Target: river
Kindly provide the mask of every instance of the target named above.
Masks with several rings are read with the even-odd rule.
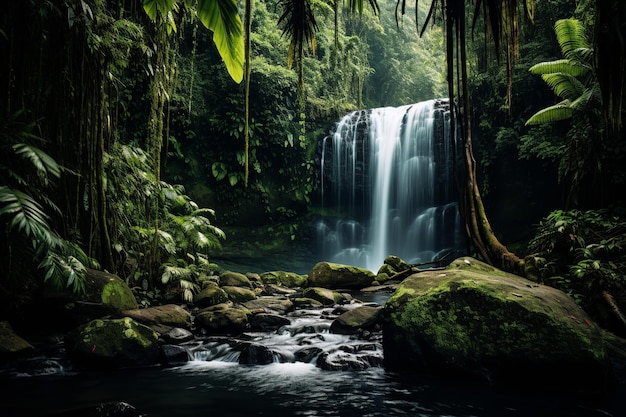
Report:
[[[241,365],[238,360],[241,352],[230,339],[222,337],[206,337],[187,344],[190,359],[185,365],[167,368],[159,366],[133,369],[75,372],[63,355],[61,340],[57,340],[57,348],[50,347],[47,356],[24,362],[18,367],[0,373],[0,417],[50,416],[63,411],[111,401],[124,401],[134,406],[143,415],[154,417],[318,416],[363,417],[407,416],[460,417],[573,417],[626,416],[626,386],[603,392],[532,390],[532,381],[528,382],[528,389],[510,389],[479,383],[440,381],[426,377],[388,372],[380,365],[383,354],[379,334],[349,336],[329,333],[332,309],[304,309],[289,313],[290,324],[270,332],[248,332],[237,340],[267,347],[274,355],[274,361],[266,365]],[[359,370],[323,370],[318,359],[324,353],[341,356],[342,363],[371,364]],[[384,304],[387,294],[360,294],[358,298],[365,303]],[[315,353],[304,359],[297,352],[311,348]]]

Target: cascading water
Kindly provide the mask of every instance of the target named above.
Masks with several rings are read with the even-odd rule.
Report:
[[[444,100],[432,100],[395,108],[389,107],[350,113],[339,122],[333,135],[325,138],[322,147],[322,194],[323,218],[316,227],[322,257],[326,260],[363,267],[376,271],[388,255],[396,255],[412,263],[432,261],[451,251],[462,252],[463,242],[453,172],[455,161],[455,140],[450,136],[448,103]]]

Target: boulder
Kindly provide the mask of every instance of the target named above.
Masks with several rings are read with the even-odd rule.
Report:
[[[411,370],[442,376],[478,378],[504,384],[529,383],[533,385],[568,386],[599,386],[608,382],[609,368],[601,331],[570,297],[560,291],[499,270],[474,259],[466,257],[455,260],[446,270],[425,271],[406,278],[388,301],[383,311],[383,338],[386,366],[393,370]]]
[[[21,357],[29,356],[35,353],[35,348],[27,341],[16,334],[8,321],[0,321],[0,364]]]
[[[48,285],[45,290],[44,296],[48,311],[49,317],[43,318],[53,321],[46,327],[57,327],[65,323],[69,328],[60,330],[68,330],[79,324],[83,324],[95,319],[114,314],[119,314],[121,311],[138,308],[137,300],[129,287],[124,280],[120,279],[117,275],[86,268],[85,287],[84,293],[74,293],[68,288],[59,289]]]
[[[186,329],[175,327],[168,331],[161,334],[161,338],[168,343],[173,344],[179,344],[194,340],[194,336],[192,332]]]
[[[313,267],[308,276],[308,286],[315,287],[322,287],[332,289],[346,288],[347,289],[357,289],[369,286],[374,281],[375,277],[371,271],[353,266],[327,262],[319,262]]]
[[[232,286],[223,286],[222,288],[227,294],[229,299],[235,303],[242,303],[247,301],[254,300],[256,296],[255,292],[250,289],[242,287]]]
[[[200,308],[203,308],[223,303],[228,301],[228,294],[215,283],[210,283],[194,297],[194,304]]]
[[[380,314],[382,307],[360,306],[355,308],[351,309],[340,315],[332,322],[330,329],[331,333],[351,335],[351,334],[355,334],[360,330],[373,330],[378,323]]]
[[[297,308],[305,309],[312,308],[321,308],[325,305],[323,303],[317,300],[310,298],[301,297],[297,297],[292,299],[293,305]]]
[[[179,366],[183,365],[189,361],[189,355],[188,351],[184,347],[176,345],[171,345],[167,344],[159,347],[159,355],[160,361],[163,366],[170,367]]]
[[[65,347],[69,357],[78,363],[87,367],[127,367],[151,365],[159,363],[159,355],[157,342],[158,334],[148,327],[135,321],[128,317],[118,319],[97,319],[79,327],[67,335],[65,339]]]
[[[196,326],[201,328],[212,334],[237,334],[249,329],[249,324],[248,319],[251,314],[250,310],[232,307],[221,309],[208,309],[202,310],[196,315],[195,320]]]
[[[252,330],[259,331],[274,331],[286,325],[291,324],[291,321],[287,318],[283,316],[275,314],[264,313],[260,313],[253,316],[250,322]]]
[[[138,322],[149,326],[158,325],[162,325],[171,327],[190,328],[193,320],[191,314],[183,308],[177,305],[171,304],[145,308],[141,309],[125,310],[121,312],[121,315],[129,317]]]
[[[383,267],[381,269],[385,266],[389,266],[391,271],[394,273],[401,272],[411,268],[411,266],[405,261],[399,257],[391,255],[387,257],[384,261]],[[386,272],[387,270],[382,271]]]
[[[273,363],[274,359],[272,351],[270,349],[263,345],[252,343],[245,346],[241,352],[239,358],[239,363],[249,365],[265,365]]]
[[[252,284],[246,275],[236,272],[226,271],[220,275],[219,282],[220,287],[229,286],[233,286],[247,288],[252,288]]]
[[[307,281],[307,276],[298,274],[293,272],[279,271],[272,271],[261,274],[261,279],[264,284],[276,284],[291,288],[298,287],[302,287],[306,285]]]
[[[326,306],[340,303],[344,301],[343,296],[339,293],[326,288],[316,287],[312,287],[310,288],[306,288],[303,292],[303,298],[308,298],[317,301]]]
[[[242,303],[247,309],[252,310],[261,310],[269,313],[284,314],[292,310],[294,306],[292,302],[284,297],[278,296],[264,296]]]

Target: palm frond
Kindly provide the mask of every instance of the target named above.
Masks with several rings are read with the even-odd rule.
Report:
[[[565,100],[562,102],[557,104],[543,109],[539,111],[532,116],[526,121],[525,125],[535,125],[549,123],[562,120],[565,120],[572,117],[573,113],[570,100]]]
[[[578,59],[580,50],[590,50],[590,44],[585,35],[585,31],[582,22],[576,19],[560,19],[555,24],[555,33],[563,54],[568,59]]]
[[[581,96],[585,90],[585,86],[575,77],[569,74],[563,73],[554,73],[550,74],[543,74],[542,77],[545,82],[551,87],[556,95],[564,99],[574,100]]]
[[[40,177],[47,179],[48,176],[52,176],[59,179],[61,174],[61,169],[54,159],[38,147],[23,143],[16,143],[12,147],[16,155],[25,159],[31,162]]]
[[[529,70],[531,73],[539,75],[555,73],[563,73],[575,76],[582,76],[588,74],[591,68],[568,59],[560,59],[552,61],[543,62],[533,65]]]
[[[244,49],[243,26],[241,19],[238,13],[237,4],[236,0],[198,0],[197,12],[201,22],[209,29],[213,32],[213,40],[222,58],[231,77],[235,82],[239,83],[243,80],[244,64]]]

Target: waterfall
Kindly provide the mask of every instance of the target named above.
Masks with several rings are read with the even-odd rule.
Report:
[[[432,100],[399,107],[388,107],[349,113],[338,123],[334,133],[323,140],[321,161],[322,219],[317,225],[317,238],[323,259],[335,262],[360,266],[376,272],[388,255],[396,255],[411,263],[432,261],[451,251],[460,251],[463,246],[462,232],[453,173],[455,141],[450,135],[448,106],[446,100]]]

